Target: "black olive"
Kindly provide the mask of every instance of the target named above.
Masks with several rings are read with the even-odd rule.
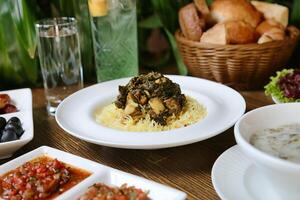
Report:
[[[7,142],[17,140],[18,138],[16,134],[13,130],[9,129],[5,130],[3,130],[1,138],[1,142]]]
[[[2,117],[0,117],[0,130],[1,132],[4,128],[6,124],[6,119]]]
[[[20,127],[22,125],[20,119],[17,117],[13,117],[9,119],[7,123],[11,123],[12,122],[18,124]]]
[[[9,122],[11,123],[7,123],[7,125],[6,125],[4,130],[11,130],[15,132],[18,137],[21,137],[24,131],[21,125],[20,127],[17,123],[13,122]]]

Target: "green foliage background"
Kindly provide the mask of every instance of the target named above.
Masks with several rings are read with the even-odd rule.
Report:
[[[93,52],[87,0],[0,0],[0,85],[8,85],[13,87],[28,86],[35,86],[41,83],[40,73],[37,56],[34,26],[35,21],[46,17],[69,16],[74,16],[78,21],[82,57],[85,79],[87,81],[95,80]],[[193,0],[137,0],[139,25],[139,49],[148,50],[144,42],[152,29],[160,29],[169,42],[170,51],[167,55],[173,54],[173,56],[162,57],[163,61],[160,65],[169,59],[175,59],[177,64],[179,73],[185,75],[187,71],[178,52],[175,40],[173,35],[178,27],[178,11],[180,7],[192,1]],[[290,8],[290,23],[295,25],[300,29],[300,0],[266,0],[285,5]],[[300,66],[300,49],[299,44],[295,54],[291,61],[291,65],[296,66]],[[209,4],[213,0],[206,0]]]

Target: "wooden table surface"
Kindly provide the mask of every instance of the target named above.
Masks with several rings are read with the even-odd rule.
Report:
[[[179,189],[187,193],[189,199],[219,199],[213,187],[211,180],[211,170],[214,163],[218,156],[227,149],[236,144],[233,134],[233,129],[231,128],[223,133],[207,140],[184,146],[157,150],[129,150],[106,147],[88,143],[72,136],[68,134],[59,127],[54,118],[46,113],[45,105],[44,90],[40,88],[32,90],[33,94],[34,139],[28,144],[19,150],[12,158],[0,161],[1,164],[43,145],[51,146],[100,163],[115,168]],[[262,91],[248,91],[246,92],[241,92],[245,99],[247,104],[247,111],[272,103],[271,99],[265,96]]]

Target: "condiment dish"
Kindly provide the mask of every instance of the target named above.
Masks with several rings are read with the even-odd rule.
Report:
[[[17,108],[17,112],[16,112],[5,114],[0,115],[0,116],[6,118],[4,119],[8,120],[12,117],[18,117],[20,120],[22,124],[24,131],[23,135],[17,140],[6,142],[0,143],[0,159],[11,157],[13,153],[32,140],[34,135],[33,117],[32,114],[32,94],[30,89],[28,88],[24,88],[26,89],[11,90],[7,91],[1,91],[0,94],[4,93],[9,95],[12,101]]]
[[[289,124],[300,124],[300,103],[287,103],[285,104],[278,104],[262,107],[249,112],[239,119],[234,128],[235,139],[242,151],[249,159],[255,163],[258,169],[260,169],[270,183],[276,190],[283,199],[299,199],[300,192],[300,164],[270,155],[260,150],[250,143],[250,138],[258,131],[274,128]]]
[[[78,156],[53,148],[46,146],[42,146],[19,157],[0,166],[0,176],[13,170],[27,162],[29,162],[38,157],[45,156],[58,160],[64,163],[83,170],[87,171],[91,173],[91,175],[55,198],[57,200],[65,200],[76,199],[86,192],[87,189],[94,184],[99,182],[103,183],[107,185],[116,186],[120,186],[126,182],[129,186],[134,186],[143,190],[144,191],[148,191],[150,199],[163,200],[185,200],[187,195],[183,192],[165,185],[160,184],[150,180],[112,168]]]

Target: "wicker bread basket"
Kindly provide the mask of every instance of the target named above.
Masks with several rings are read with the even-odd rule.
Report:
[[[270,76],[278,70],[285,66],[293,52],[299,38],[299,29],[292,27],[294,28],[289,29],[287,38],[282,41],[275,41],[267,43],[259,44],[231,45],[222,45],[206,44],[189,40],[182,35],[181,31],[177,31],[175,35],[178,47],[181,55],[191,75],[194,76],[216,81],[217,81],[240,90],[249,89],[255,89],[260,87],[268,81]]]

